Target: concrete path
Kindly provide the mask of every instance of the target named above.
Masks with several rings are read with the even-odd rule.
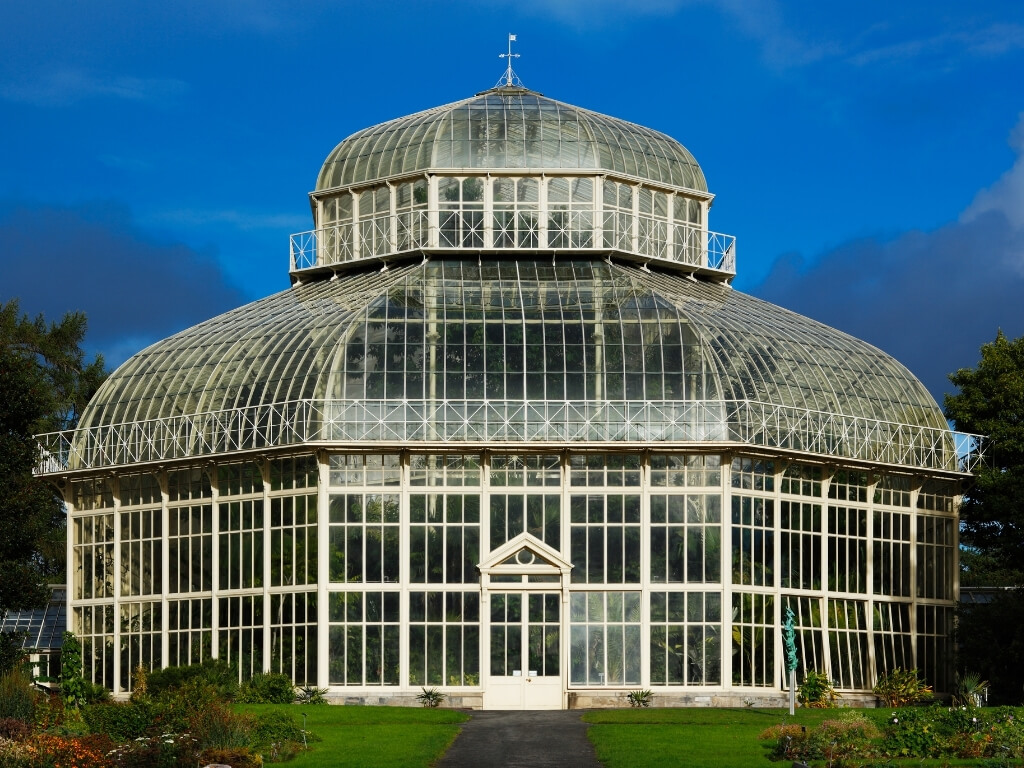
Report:
[[[600,768],[592,746],[586,736],[588,725],[581,721],[582,712],[578,710],[561,711],[478,711],[472,713],[472,719],[462,725],[462,730],[453,745],[437,764],[437,768]]]

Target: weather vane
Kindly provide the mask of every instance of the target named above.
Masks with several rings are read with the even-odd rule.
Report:
[[[505,86],[518,86],[522,87],[522,82],[515,73],[512,67],[512,59],[521,57],[519,53],[512,53],[511,44],[516,41],[516,34],[508,34],[508,52],[503,54],[499,54],[499,58],[507,59],[507,64],[506,71],[497,83],[496,87]]]

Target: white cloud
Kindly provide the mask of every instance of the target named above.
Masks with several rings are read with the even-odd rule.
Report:
[[[813,41],[802,39],[783,18],[782,6],[772,0],[753,2],[749,0],[718,0],[715,4],[732,17],[746,35],[760,43],[763,58],[769,65],[782,69],[803,66],[843,53],[843,45],[837,41],[824,38]]]
[[[76,69],[63,69],[32,79],[0,84],[0,97],[12,101],[27,103],[43,107],[60,107],[95,98],[109,98],[160,104],[171,102],[187,90],[187,83],[177,79],[143,78],[119,75],[103,76]]]
[[[197,209],[181,208],[156,211],[145,217],[146,223],[168,224],[190,226],[203,226],[211,224],[227,224],[246,231],[265,229],[286,229],[293,232],[312,228],[312,219],[308,216],[289,214],[273,214],[231,209]]]
[[[856,51],[848,58],[851,63],[858,66],[881,64],[899,64],[928,55],[939,55],[951,60],[966,56],[977,57],[987,57],[1000,56],[1013,51],[1024,49],[1024,26],[1013,24],[993,24],[981,29],[950,31],[929,37],[903,40],[896,43]]]
[[[988,212],[995,211],[1000,212],[1017,231],[1024,231],[1024,112],[1022,112],[1010,138],[1010,143],[1017,153],[1016,162],[993,185],[980,191],[961,217],[961,221],[970,222]],[[1019,266],[1024,270],[1024,254],[1017,254]]]

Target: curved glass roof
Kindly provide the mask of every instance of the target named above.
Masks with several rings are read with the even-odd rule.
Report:
[[[726,287],[594,259],[558,261],[449,258],[300,285],[212,319],[158,343],[132,357],[107,380],[82,417],[80,429],[303,399],[591,401],[624,400],[676,401],[741,399],[942,429],[948,428],[935,402],[916,378],[893,358],[866,343],[804,317]]]
[[[696,160],[679,142],[654,130],[557,101],[519,87],[502,86],[464,100],[379,124],[358,132],[341,142],[328,156],[321,169],[316,186],[318,191],[434,169],[598,169],[707,193],[706,181]]]

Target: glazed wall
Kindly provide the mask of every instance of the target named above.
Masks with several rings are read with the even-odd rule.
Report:
[[[330,688],[333,694],[399,696],[433,685],[455,694],[486,693],[489,679],[521,668],[561,680],[562,693],[594,693],[645,687],[669,693],[732,691],[757,695],[782,692],[781,619],[787,607],[795,612],[801,667],[825,671],[846,691],[868,691],[879,673],[895,667],[920,668],[936,690],[946,689],[955,588],[956,487],[937,479],[755,456],[658,452],[489,453],[328,453],[234,461],[73,481],[69,497],[72,624],[82,639],[88,677],[123,693],[130,689],[133,668],[194,663],[214,655],[237,664],[242,679],[262,670],[287,673],[298,683]]]

